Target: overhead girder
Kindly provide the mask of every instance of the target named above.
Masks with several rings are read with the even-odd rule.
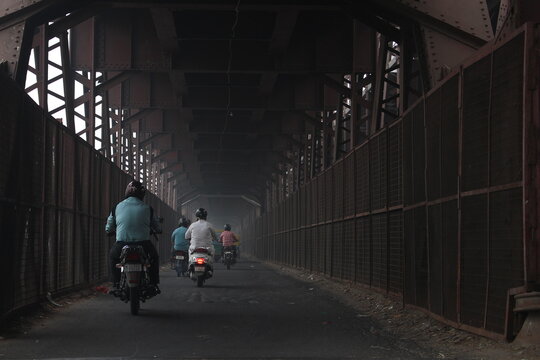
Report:
[[[26,68],[16,66],[18,61],[28,56],[35,24],[53,22],[46,30],[41,41],[57,36],[66,39],[65,30],[71,29],[71,51],[63,57],[76,70],[88,72],[88,76],[75,73],[65,75],[66,89],[75,81],[85,83],[86,93],[76,98],[65,95],[66,104],[85,105],[88,137],[94,143],[98,131],[102,131],[103,151],[120,165],[125,163],[129,172],[147,174],[150,167],[157,174],[154,183],[174,185],[180,198],[198,192],[218,191],[218,185],[228,191],[239,191],[247,185],[236,180],[230,169],[257,180],[250,190],[263,192],[267,178],[286,187],[294,188],[339,157],[340,151],[348,151],[360,141],[366,119],[371,119],[371,132],[384,125],[379,112],[387,111],[384,104],[394,100],[399,114],[406,110],[416,90],[410,60],[424,50],[431,83],[440,79],[451,65],[489,39],[462,23],[457,25],[452,17],[436,13],[451,2],[418,3],[407,0],[380,0],[321,2],[309,5],[299,1],[286,4],[241,3],[235,36],[231,32],[235,16],[233,3],[173,1],[43,1],[5,0],[23,4],[23,10],[11,11],[0,19],[0,38],[6,45],[0,52],[0,57],[8,60],[9,70],[21,82]],[[473,10],[465,18],[477,16],[484,5],[457,0]],[[389,65],[385,58],[389,51],[399,52],[399,64]],[[107,109],[100,120],[110,126],[95,123],[98,105]],[[371,28],[360,26],[345,16],[345,12]],[[68,126],[73,128],[77,113],[69,115]],[[398,68],[399,80],[385,75]],[[389,83],[396,89],[393,93],[385,90]],[[394,49],[386,48],[393,42],[398,46]],[[284,171],[293,168],[294,176]],[[383,35],[377,39],[374,29]],[[206,17],[217,21],[200,21]],[[370,90],[375,96],[364,96]],[[442,49],[433,46],[450,45]]]

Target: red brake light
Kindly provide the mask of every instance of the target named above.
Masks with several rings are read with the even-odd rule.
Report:
[[[126,256],[126,260],[134,261],[135,260],[139,260],[140,258],[138,253],[128,253]]]
[[[203,258],[197,258],[196,260],[197,264],[203,264],[205,263],[205,259]]]

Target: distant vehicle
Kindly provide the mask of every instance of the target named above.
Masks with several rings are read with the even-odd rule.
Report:
[[[188,253],[187,251],[179,250],[175,250],[174,252],[173,261],[174,269],[176,270],[177,276],[178,277],[184,276],[188,276],[188,264],[189,258]]]
[[[196,282],[198,287],[202,287],[204,283],[207,279],[211,278],[213,274],[212,257],[209,252],[208,248],[196,248],[190,255],[190,262],[188,270],[191,279]]]
[[[218,241],[213,241],[214,251],[214,261],[216,261],[216,262],[221,260],[223,253],[223,248],[222,244]]]
[[[127,245],[122,248],[120,262],[116,266],[121,269],[120,285],[118,290],[112,294],[123,301],[130,304],[130,310],[132,315],[137,315],[140,308],[140,301],[144,302],[157,294],[154,286],[150,284],[150,279],[148,273],[148,269],[150,266],[150,261],[142,246],[138,245]]]
[[[226,247],[224,248],[223,257],[223,263],[227,268],[227,270],[230,270],[230,267],[236,263],[236,250],[232,247]]]

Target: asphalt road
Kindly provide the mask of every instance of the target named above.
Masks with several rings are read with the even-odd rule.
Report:
[[[291,278],[257,262],[241,259],[229,272],[221,265],[217,264],[214,278],[208,280],[203,288],[197,288],[195,283],[186,278],[177,278],[173,271],[167,270],[161,272],[162,294],[144,303],[138,316],[131,316],[128,305],[109,295],[102,294],[73,304],[38,323],[24,335],[0,341],[0,360],[9,359],[399,359],[436,358],[414,344],[385,334],[371,319],[342,304],[329,293],[310,284]]]

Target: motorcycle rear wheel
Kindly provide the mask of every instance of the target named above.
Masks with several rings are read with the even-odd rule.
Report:
[[[202,287],[204,283],[204,277],[202,276],[198,276],[197,279],[197,287]]]
[[[131,287],[129,288],[130,302],[130,306],[131,314],[133,315],[137,315],[139,311],[140,307],[139,294],[139,288],[137,287]]]

